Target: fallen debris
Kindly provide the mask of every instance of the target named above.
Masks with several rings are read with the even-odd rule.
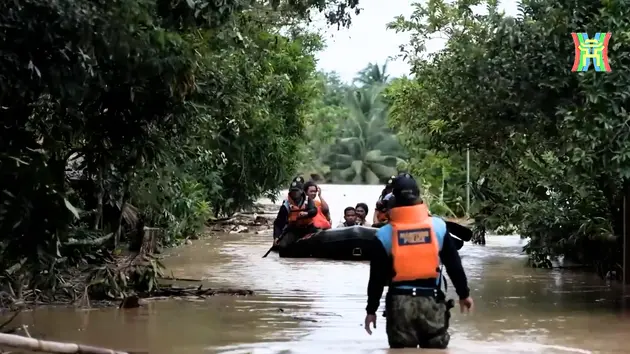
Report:
[[[206,288],[202,288],[202,285],[198,286],[182,287],[174,285],[169,286],[161,286],[156,290],[150,294],[132,295],[124,298],[120,303],[118,307],[124,309],[139,308],[145,301],[174,299],[183,300],[192,300],[197,301],[202,300],[208,297],[219,295],[242,296],[247,296],[255,294],[252,290],[242,289],[222,288],[218,289]],[[178,279],[176,280],[195,281],[200,281],[193,279]]]
[[[181,287],[173,285],[169,287],[161,287],[153,293],[151,297],[155,296],[156,297],[191,296],[208,296],[223,295],[246,296],[255,294],[252,290],[242,289],[223,288],[215,289],[209,288],[203,289],[202,286],[196,287]]]
[[[278,205],[256,205],[253,210],[243,211],[236,213],[230,217],[226,218],[208,220],[207,224],[208,224],[210,231],[227,233],[231,234],[256,232],[270,229],[272,226],[272,221],[277,213]]]
[[[11,334],[0,333],[0,347],[7,347],[30,350],[36,352],[46,352],[51,353],[74,354],[74,353],[81,354],[139,354],[139,352],[131,352],[117,351],[109,349],[72,343],[67,343],[41,340],[34,338],[30,338],[22,336]]]
[[[232,226],[230,231],[229,232],[230,234],[239,233],[245,233],[249,232],[249,228],[245,226],[241,225],[235,225],[233,226]]]
[[[5,328],[20,314],[21,310],[17,310],[19,311],[15,311],[10,318],[1,324],[0,325],[0,331],[5,332],[6,332]]]
[[[129,296],[124,298],[121,303],[120,302],[119,308],[127,309],[132,308],[137,308],[141,306],[140,304],[140,300],[138,296],[132,295],[134,296]]]

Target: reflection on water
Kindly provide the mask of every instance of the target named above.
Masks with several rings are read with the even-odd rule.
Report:
[[[370,337],[362,329],[368,271],[368,263],[281,259],[274,254],[261,258],[270,245],[270,234],[250,235],[237,234],[197,241],[193,245],[178,249],[165,262],[176,276],[202,279],[210,285],[251,288],[257,291],[257,295],[248,297],[218,297],[196,301],[173,301],[153,302],[143,308],[131,310],[103,309],[86,311],[52,308],[45,308],[20,315],[21,321],[30,326],[31,335],[53,340],[75,341],[124,349],[148,350],[151,354],[190,353],[319,353],[323,352],[379,353],[388,352],[383,318],[379,316],[376,333]],[[630,329],[630,323],[615,309],[619,294],[593,275],[524,268],[525,257],[520,254],[522,244],[517,236],[497,237],[489,237],[487,247],[465,246],[461,252],[476,305],[475,314],[463,316],[454,310],[451,324],[452,340],[448,353],[628,353],[622,338]],[[333,216],[340,215],[345,207],[364,200],[369,195],[374,200],[380,192],[380,187],[324,185],[324,197],[331,205]],[[454,289],[448,288],[449,294],[454,297]]]

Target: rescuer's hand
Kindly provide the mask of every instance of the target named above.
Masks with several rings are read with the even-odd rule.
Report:
[[[474,307],[474,303],[471,297],[468,297],[468,298],[460,300],[459,301],[460,309],[461,313],[464,313],[472,311]]]
[[[375,314],[367,314],[365,318],[365,322],[364,327],[367,333],[370,335],[372,334],[372,331],[370,327],[370,324],[372,324],[373,328],[376,329],[376,322],[377,318]]]
[[[301,212],[297,215],[299,215],[299,217],[305,217],[309,214],[306,212]]]

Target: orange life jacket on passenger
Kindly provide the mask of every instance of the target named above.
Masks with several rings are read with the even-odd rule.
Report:
[[[376,210],[375,212],[377,220],[377,222],[381,223],[386,222],[388,221],[388,217],[386,212],[381,212],[383,211]]]
[[[300,212],[306,212],[308,204],[308,197],[304,196],[301,204],[299,205],[290,198],[288,195],[283,204],[287,209],[289,213],[288,216],[288,222],[290,225],[301,226],[307,226],[313,223],[313,218],[304,218],[298,219]]]
[[[439,279],[440,273],[439,242],[433,229],[432,222],[427,206],[423,204],[391,208],[389,214],[390,225],[392,226],[392,252],[394,275],[393,282],[402,282],[429,279]]]
[[[389,218],[386,211],[381,211],[382,207],[388,201],[384,200],[384,196],[381,195],[378,199],[376,204],[375,213],[376,218],[378,223],[383,223],[387,222]]]
[[[322,210],[322,204],[320,200],[314,200],[314,202],[317,208],[317,213],[315,217],[313,219],[313,224],[316,228],[321,229],[329,229],[331,228],[331,224],[330,222],[325,215]]]

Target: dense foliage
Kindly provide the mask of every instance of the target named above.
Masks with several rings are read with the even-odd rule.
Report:
[[[264,3],[239,1],[91,0],[18,0],[0,4],[0,185],[0,261],[2,286],[12,284],[19,298],[24,287],[68,292],[62,273],[71,266],[94,266],[114,279],[92,279],[87,288],[103,282],[113,282],[111,294],[120,295],[129,284],[150,289],[155,285],[151,277],[121,275],[118,269],[102,269],[103,261],[111,257],[111,250],[144,225],[162,228],[170,240],[179,239],[199,230],[212,214],[231,213],[265,194],[271,194],[296,172],[296,152],[303,148],[306,117],[305,108],[316,94],[314,52],[321,48],[320,37],[300,29],[312,9],[323,11],[331,24],[347,26],[358,1],[341,2],[312,0]],[[150,262],[150,271],[157,273],[155,262]]]
[[[397,167],[406,155],[394,132],[387,126],[388,106],[383,95],[388,83],[388,77],[386,73],[386,65],[369,64],[365,69],[359,72],[353,84],[343,83],[335,73],[320,74],[320,88],[323,93],[322,99],[314,104],[309,114],[311,118],[307,129],[310,140],[304,159],[305,163],[301,170],[308,175],[317,175],[329,182],[336,183],[374,184],[382,183],[397,172]]]
[[[465,216],[465,159],[453,154],[439,153],[429,148],[429,141],[423,136],[413,134],[395,124],[388,125],[389,116],[401,114],[396,94],[408,79],[404,78],[390,79],[387,73],[387,62],[383,65],[370,64],[358,73],[352,84],[343,83],[336,73],[320,73],[317,86],[321,99],[315,100],[307,115],[307,134],[309,141],[303,159],[304,163],[300,170],[302,174],[335,183],[381,184],[400,170],[408,170],[422,181],[424,198],[434,213],[446,216]],[[401,138],[407,144],[403,147],[400,143]]]
[[[413,16],[396,20],[391,26],[398,30],[411,32],[412,40],[404,54],[410,58],[415,78],[402,82],[390,92],[393,103],[393,123],[406,133],[405,144],[411,151],[421,143],[415,137],[427,139],[430,147],[460,157],[468,145],[477,170],[474,175],[478,220],[488,227],[511,223],[517,225],[523,237],[532,237],[526,249],[535,263],[543,262],[549,256],[563,256],[577,262],[594,266],[602,274],[619,270],[622,226],[622,199],[630,188],[630,127],[628,123],[630,59],[628,27],[630,10],[622,1],[611,0],[602,2],[542,0],[521,1],[517,18],[507,17],[497,9],[497,1],[454,1],[431,0],[424,4],[416,4]],[[609,53],[612,72],[571,72],[574,56],[574,47],[570,32],[612,32]],[[424,52],[424,41],[439,35],[448,37],[446,47],[432,56]],[[485,14],[474,13],[472,8],[486,7]]]

